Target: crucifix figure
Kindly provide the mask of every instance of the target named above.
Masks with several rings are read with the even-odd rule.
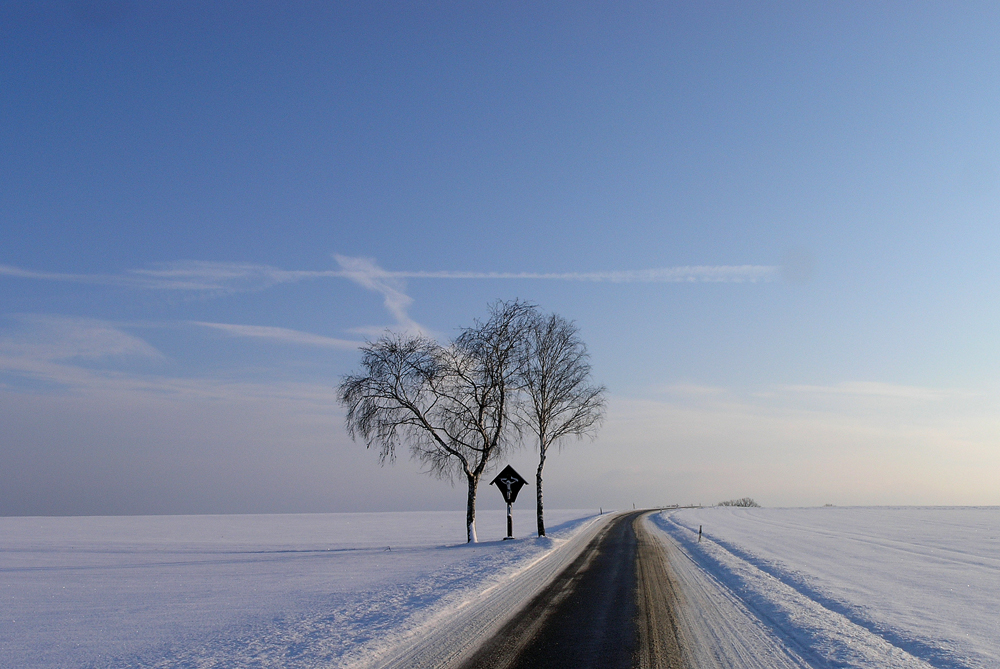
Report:
[[[509,464],[491,483],[491,485],[496,485],[507,505],[507,535],[504,539],[513,539],[512,528],[512,506],[520,489],[525,485],[525,479],[518,474]]]

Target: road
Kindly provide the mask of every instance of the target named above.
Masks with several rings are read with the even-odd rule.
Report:
[[[549,667],[654,668],[669,668],[685,666],[675,618],[678,591],[670,571],[663,543],[650,533],[642,517],[649,511],[638,511],[622,515],[607,524],[570,565],[462,665],[463,669],[544,669]]]

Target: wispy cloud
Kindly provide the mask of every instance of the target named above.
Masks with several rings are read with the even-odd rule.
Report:
[[[169,401],[221,400],[239,402],[249,399],[284,399],[329,408],[336,405],[336,394],[330,385],[272,379],[264,380],[200,377],[167,376],[145,365],[119,364],[123,362],[158,362],[164,359],[163,354],[141,339],[123,330],[119,324],[94,319],[29,314],[12,316],[14,327],[0,330],[0,391],[16,389],[19,393],[23,388],[14,378],[41,383],[44,388],[57,387],[61,392],[105,398],[142,396]],[[286,342],[342,348],[355,348],[359,343],[333,339],[287,329],[208,323],[194,323],[222,330],[237,336],[261,336]]]
[[[340,271],[288,271],[266,265],[193,261],[183,261],[157,265],[150,268],[129,270],[123,274],[81,274],[33,271],[8,265],[0,265],[0,276],[25,279],[84,284],[117,286],[140,289],[197,292],[222,295],[261,290],[274,285],[308,279],[345,276]]]
[[[46,272],[29,270],[9,265],[0,264],[0,276],[5,276],[17,278],[50,281],[97,284],[107,284],[120,283],[124,277],[110,275],[90,274],[81,274]]]
[[[455,271],[388,271],[377,265],[374,259],[333,255],[341,268],[341,272],[325,274],[342,276],[368,289],[383,294],[385,307],[396,320],[399,327],[410,332],[427,332],[409,316],[408,309],[413,301],[405,292],[405,279],[483,280],[542,280],[627,283],[729,282],[736,283],[769,281],[777,276],[780,268],[768,266],[692,266],[633,271],[552,273],[459,272]],[[356,331],[372,333],[374,328],[364,328]]]
[[[890,398],[904,400],[932,401],[960,397],[969,397],[970,393],[954,390],[901,385],[877,382],[847,382],[828,386],[806,385],[796,385],[784,386],[782,389],[788,392],[795,393],[848,396]]]
[[[686,383],[674,383],[654,386],[649,389],[655,393],[693,397],[714,397],[722,395],[728,392],[726,388],[714,386],[699,385]]]
[[[153,289],[199,291],[221,294],[229,294],[262,290],[275,285],[325,277],[337,276],[339,272],[309,271],[291,271],[259,264],[192,261],[182,261],[163,264],[147,269],[129,270],[127,278],[132,284]]]
[[[774,281],[781,271],[779,266],[742,265],[738,266],[685,266],[640,270],[588,272],[544,273],[522,272],[518,273],[502,272],[422,271],[398,272],[384,272],[383,277],[399,279],[462,279],[485,280],[541,280],[626,283],[695,283],[699,282],[752,283]]]
[[[85,387],[93,384],[93,379],[114,377],[120,373],[106,368],[119,366],[124,362],[160,362],[166,357],[145,341],[122,330],[114,324],[94,319],[46,315],[15,315],[8,318],[14,321],[14,327],[0,331],[0,374],[51,384],[64,388]]]
[[[586,272],[484,272],[462,271],[393,271],[382,268],[369,258],[333,255],[340,266],[340,270],[287,270],[260,264],[190,261],[162,264],[151,268],[130,270],[123,274],[81,274],[35,271],[8,265],[0,265],[0,276],[37,280],[127,286],[152,289],[202,291],[225,293],[261,289],[278,284],[327,278],[346,278],[388,295],[401,291],[397,281],[409,279],[482,280],[535,280],[624,283],[754,283],[774,281],[781,276],[781,267],[768,265],[710,265],[682,266],[637,270],[621,270]],[[401,299],[398,295],[392,298],[398,303]]]
[[[238,402],[250,399],[291,400],[306,406],[311,404],[324,407],[327,411],[336,410],[336,392],[332,385],[271,379],[261,381],[206,377],[166,376],[143,372],[92,368],[64,361],[51,361],[27,356],[9,357],[0,352],[0,372],[41,382],[75,394],[104,397],[157,398],[167,401],[190,401],[223,400]],[[0,381],[0,391],[14,389],[11,384]]]
[[[847,381],[826,385],[796,384],[763,386],[752,390],[679,384],[656,386],[649,388],[655,393],[681,398],[717,402],[743,402],[773,404],[801,407],[807,405],[815,409],[823,407],[835,407],[840,411],[846,406],[861,407],[866,406],[878,411],[889,407],[925,407],[930,404],[961,403],[983,398],[979,393],[964,389],[928,387],[869,381]]]
[[[163,357],[161,353],[143,340],[124,331],[112,323],[95,319],[62,316],[29,314],[11,316],[17,325],[13,332],[0,338],[0,352],[9,356],[51,361],[56,360],[82,359],[93,360],[125,357],[159,359]]]
[[[246,325],[204,322],[193,321],[192,325],[210,328],[222,331],[231,336],[238,337],[261,338],[283,343],[332,348],[344,350],[352,350],[361,346],[363,342],[340,339],[279,327]]]
[[[374,260],[365,258],[357,258],[335,255],[334,257],[342,269],[342,275],[354,282],[368,289],[382,294],[384,299],[384,306],[396,320],[399,327],[404,330],[417,333],[427,332],[424,328],[411,319],[407,310],[414,300],[403,292],[405,287],[401,279],[387,272],[375,264]]]
[[[394,327],[410,332],[425,333],[426,329],[410,317],[409,312],[413,300],[405,291],[405,280],[498,280],[633,283],[759,283],[772,281],[781,276],[781,267],[766,265],[709,266],[684,266],[639,270],[546,273],[542,272],[402,271],[385,270],[370,258],[333,255],[340,269],[320,270],[287,270],[262,264],[195,261],[183,261],[130,270],[121,274],[83,274],[35,271],[8,265],[0,265],[0,276],[20,279],[114,286],[143,290],[177,291],[209,296],[222,296],[263,290],[281,284],[324,279],[346,279],[383,296],[384,306],[396,322]],[[237,336],[253,336],[294,341],[288,334],[245,330]],[[353,331],[368,334],[379,332],[385,328],[368,326]]]

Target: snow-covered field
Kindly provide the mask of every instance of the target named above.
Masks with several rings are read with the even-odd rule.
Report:
[[[759,636],[782,640],[791,651],[788,666],[841,667],[934,667],[940,669],[1000,667],[1000,508],[911,508],[693,509],[663,512],[652,521],[669,535],[682,580],[690,577],[690,566],[713,582],[728,607],[745,610],[765,628]],[[711,593],[699,601],[709,604],[715,595]],[[699,526],[704,530],[701,544],[697,540]]]
[[[438,665],[458,637],[471,644],[571,558],[601,524],[591,511],[549,511],[550,537],[531,538],[531,511],[515,514],[515,528],[525,539],[502,543],[506,520],[500,511],[479,512],[479,545],[465,545],[463,512],[246,516],[0,518],[0,667],[314,667]],[[650,518],[667,547],[684,604],[678,623],[691,652],[691,667],[933,667],[939,669],[1000,667],[1000,508],[855,508],[755,509],[708,508],[665,511]]]
[[[19,518],[0,518],[0,667],[348,667],[376,657],[429,622],[467,604],[488,589],[523,578],[523,572],[593,525],[594,511],[547,511],[549,538],[529,538],[535,522],[531,510],[515,511],[515,533],[528,538],[501,543],[506,530],[504,513],[484,510],[478,514],[479,545],[464,544],[464,512],[351,514]]]

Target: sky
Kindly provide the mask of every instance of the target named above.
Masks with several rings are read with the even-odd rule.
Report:
[[[335,388],[345,374],[359,371],[359,346],[389,331],[421,331],[446,342],[500,299],[525,299],[574,321],[590,353],[594,380],[608,387],[608,413],[596,440],[568,441],[546,464],[546,501],[551,508],[619,508],[752,497],[764,505],[998,505],[1000,468],[1000,267],[1000,6],[990,2],[698,3],[78,2],[0,1],[0,515],[256,513],[463,509],[465,488],[426,475],[405,454],[388,466],[347,436]],[[502,461],[529,477],[537,462],[530,441]],[[479,504],[498,509],[503,500],[484,484]]]

